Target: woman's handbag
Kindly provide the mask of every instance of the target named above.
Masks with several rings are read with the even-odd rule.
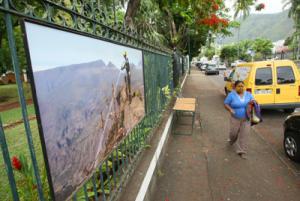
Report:
[[[251,113],[251,124],[253,125],[257,124],[261,122],[261,120],[256,114],[255,108],[253,106]]]
[[[249,119],[251,123],[251,127],[253,125],[259,124],[258,123],[262,122],[260,106],[259,105],[255,100],[253,100],[248,104],[247,113],[248,119]]]

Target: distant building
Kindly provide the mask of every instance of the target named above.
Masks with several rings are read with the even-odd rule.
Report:
[[[4,85],[7,84],[14,84],[16,83],[16,79],[15,74],[13,71],[7,71],[7,72],[1,75],[0,78],[0,84]],[[28,82],[26,71],[23,71],[23,76],[22,74],[21,79],[24,83],[24,81],[27,82]]]
[[[273,50],[274,58],[277,59],[292,59],[293,55],[293,53],[289,48],[289,47],[284,45],[284,40],[279,40],[281,41],[278,41],[272,44],[274,45]]]

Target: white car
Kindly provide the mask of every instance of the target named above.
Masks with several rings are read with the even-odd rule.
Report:
[[[220,63],[219,65],[218,63],[218,70],[226,70],[227,69],[225,64],[224,63]]]
[[[245,62],[241,60],[237,60],[235,61],[232,63],[231,62],[231,67],[236,67],[238,64],[243,63]]]

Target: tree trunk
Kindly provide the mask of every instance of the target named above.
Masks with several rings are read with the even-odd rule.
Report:
[[[4,56],[1,54],[3,54],[2,52],[3,48],[2,50],[2,45],[4,33],[5,30],[1,29],[0,32],[0,60],[1,58],[0,65],[0,75],[5,72],[5,67],[4,67],[5,65],[4,60]]]
[[[125,16],[125,25],[131,27],[129,28],[133,28],[134,26],[133,22],[133,18],[134,18],[137,12],[139,7],[140,7],[141,0],[129,0],[127,7],[126,13]]]
[[[3,35],[4,30],[0,30],[0,51],[2,48],[2,41],[3,37],[4,33]]]
[[[167,13],[169,20],[169,21],[171,28],[172,36],[170,37],[174,38],[177,34],[176,24],[175,24],[172,13],[167,9],[165,9]]]
[[[173,16],[169,9],[165,7],[164,9],[168,17],[170,28],[170,37],[171,41],[170,42],[172,46],[176,46],[176,42],[172,39],[176,39],[174,38],[178,35],[177,34],[176,24],[175,24]]]

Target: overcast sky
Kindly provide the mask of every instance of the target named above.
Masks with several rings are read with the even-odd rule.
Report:
[[[92,38],[47,27],[26,22],[26,31],[32,67],[34,72],[50,69],[55,67],[68,66],[66,65],[85,63],[102,59],[105,63],[111,62],[120,68],[123,65],[124,59],[123,55],[126,50],[129,61],[137,66],[142,60],[142,51],[115,44]]]
[[[282,2],[285,0],[257,0],[257,3],[255,4],[263,3],[267,6],[266,7],[264,10],[260,11],[256,11],[255,8],[256,7],[253,7],[251,13],[255,13],[259,14],[259,13],[263,14],[267,14],[274,13],[282,12],[283,10],[284,3]],[[232,9],[231,10],[230,14],[233,15],[234,12],[233,5],[236,0],[225,0],[225,2],[228,8]],[[284,9],[288,9],[288,6],[287,8]]]

